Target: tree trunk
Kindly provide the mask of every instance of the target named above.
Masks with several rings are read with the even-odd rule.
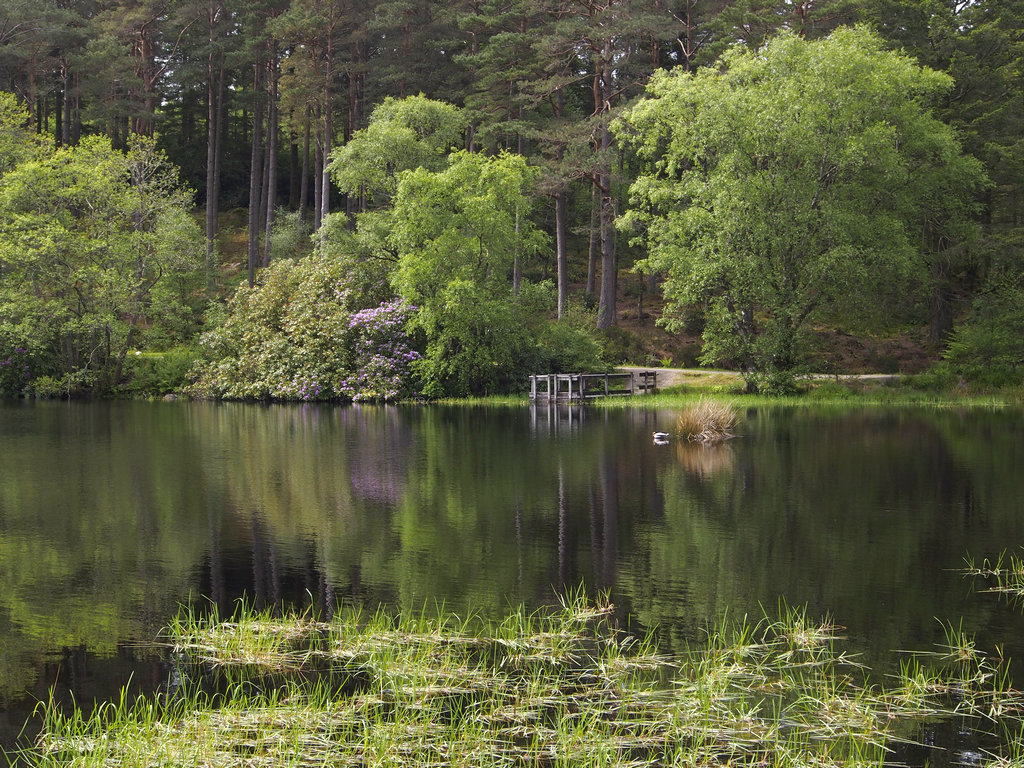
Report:
[[[352,47],[352,59],[349,80],[348,125],[346,126],[345,137],[346,141],[351,138],[353,133],[362,127],[364,104],[365,72],[367,60],[367,44],[363,41],[357,41]]]
[[[566,192],[564,186],[559,181],[560,186],[555,194],[556,271],[557,275],[557,318],[562,320],[568,308],[568,288],[566,198]],[[563,91],[559,87],[556,98],[556,119],[560,120],[564,113],[564,100]],[[564,161],[564,146],[561,142],[557,145],[556,154],[556,159],[559,172]]]
[[[218,157],[219,151],[219,132],[221,121],[221,101],[223,97],[223,61],[218,65],[218,59],[212,47],[216,37],[216,23],[217,9],[215,4],[211,3],[208,10],[208,27],[210,48],[207,61],[207,151],[205,215],[206,247],[205,267],[207,296],[212,296],[215,292],[215,274],[216,266],[215,243],[217,231],[219,179]]]
[[[159,78],[159,70],[157,66],[153,35],[150,25],[155,19],[143,24],[139,32],[139,36],[135,43],[135,52],[137,56],[136,73],[142,83],[143,93],[141,100],[142,114],[135,116],[132,120],[131,129],[134,133],[150,137],[154,136],[154,128],[153,117],[156,111],[157,103],[156,85]]]
[[[600,174],[600,239],[601,261],[601,288],[597,321],[597,328],[602,331],[616,324],[616,307],[617,269],[614,236],[614,210],[610,187],[610,172],[603,168]],[[608,139],[602,139],[604,144]]]
[[[596,282],[597,260],[599,249],[600,196],[598,192],[598,183],[593,180],[591,188],[591,218],[589,230],[588,267],[586,286],[586,293],[588,297],[593,297],[596,292]]]
[[[276,208],[278,137],[278,110],[277,106],[278,90],[277,50],[271,50],[272,58],[269,69],[270,82],[269,95],[267,143],[267,177],[265,193],[266,205],[266,211],[264,243],[263,266],[269,266],[273,225],[275,221]]]
[[[313,183],[314,196],[313,207],[313,230],[317,232],[321,223],[321,202],[322,188],[321,179],[322,177],[321,170],[323,163],[322,159],[323,154],[321,141],[318,136],[314,142],[314,146]]]
[[[215,192],[216,179],[215,174],[216,152],[217,108],[212,60],[208,65],[207,103],[207,156],[206,179],[205,222],[206,245],[205,266],[207,295],[212,296],[215,290],[215,242],[217,227],[217,204]]]
[[[75,98],[72,92],[76,89],[74,76],[66,56],[61,59],[60,71],[61,75],[61,100],[58,110],[58,115],[63,114],[56,133],[56,142],[58,146],[71,146],[73,132],[72,125],[75,119]]]
[[[311,124],[310,111],[308,105],[305,110],[304,127],[304,139],[301,163],[299,206],[300,220],[305,223],[308,218],[308,194],[310,179],[310,158]]]
[[[318,229],[325,223],[330,207],[330,180],[329,171],[332,135],[332,92],[333,68],[333,25],[328,30],[325,49],[326,57],[325,63],[323,99],[324,108],[323,123],[323,145],[320,181],[321,186],[320,203],[320,209],[318,215]],[[325,244],[321,240],[321,246]]]
[[[261,184],[263,178],[262,157],[262,111],[261,78],[262,62],[257,61],[254,65],[252,117],[252,135],[250,169],[248,234],[248,283],[251,288],[255,283],[255,272],[259,257],[260,204],[262,195]]]
[[[63,145],[64,123],[64,110],[66,103],[66,96],[62,93],[60,98],[56,99],[55,108],[55,118],[54,139],[55,145],[59,147]]]
[[[81,85],[79,72],[75,71],[72,75],[73,96],[71,100],[71,114],[74,117],[69,117],[70,128],[69,143],[72,145],[78,145],[81,137],[81,98],[80,91]]]
[[[291,211],[297,210],[299,199],[299,151],[298,144],[294,131],[289,131],[289,168],[288,172],[289,184],[288,206]],[[293,122],[289,119],[289,123]]]
[[[320,183],[322,188],[320,196],[320,209],[318,217],[318,227],[323,225],[329,212],[330,204],[330,176],[329,172],[331,145],[331,135],[332,127],[331,112],[329,108],[325,110],[323,148],[321,163]]]
[[[601,80],[601,112],[605,113],[602,122],[598,178],[600,202],[601,262],[601,290],[597,322],[597,329],[604,330],[616,324],[616,306],[617,270],[615,248],[614,215],[614,202],[612,197],[610,160],[611,134],[608,124],[608,115],[612,94],[612,69],[610,40],[605,39],[602,53]]]

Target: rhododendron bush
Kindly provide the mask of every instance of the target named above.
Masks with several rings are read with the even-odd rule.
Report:
[[[405,329],[414,308],[396,299],[372,308],[358,308],[356,292],[351,289],[349,270],[344,262],[314,255],[297,262],[279,261],[262,272],[260,282],[253,288],[241,287],[228,304],[225,321],[202,337],[205,360],[197,366],[191,391],[193,395],[234,399],[392,401],[414,393],[410,366],[420,355],[411,348]]]

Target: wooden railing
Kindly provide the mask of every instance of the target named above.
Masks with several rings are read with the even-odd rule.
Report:
[[[656,391],[657,384],[657,371],[637,371],[632,373],[585,373],[563,374],[539,374],[530,376],[530,396],[532,401],[579,401],[609,396],[626,396]]]

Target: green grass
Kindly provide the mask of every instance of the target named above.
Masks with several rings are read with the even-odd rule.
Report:
[[[586,404],[604,408],[641,408],[666,409],[687,407],[701,398],[727,402],[741,408],[784,406],[851,408],[869,406],[921,406],[943,408],[974,407],[1002,408],[1023,406],[1024,401],[1015,396],[990,394],[968,395],[945,394],[898,388],[878,387],[841,395],[835,394],[817,395],[813,392],[791,396],[726,393],[689,388],[659,392],[655,394],[596,399]]]
[[[994,559],[985,558],[981,563],[977,563],[971,556],[966,559],[965,575],[983,583],[980,591],[997,593],[1002,595],[1015,604],[1024,605],[1024,555],[1016,555],[1003,551]]]
[[[1019,728],[1020,698],[959,628],[950,628],[950,643],[930,657],[909,657],[897,679],[882,687],[842,651],[837,626],[788,607],[756,623],[740,622],[708,631],[706,642],[678,656],[660,655],[652,637],[634,637],[617,627],[612,606],[570,597],[559,609],[531,614],[519,609],[498,623],[440,611],[398,615],[347,610],[327,622],[308,615],[276,616],[245,611],[228,622],[187,612],[170,625],[166,644],[184,683],[164,698],[108,704],[89,717],[47,704],[45,727],[34,747],[20,755],[24,764],[39,766],[411,766],[732,766],[883,765],[890,745],[909,738],[923,719],[959,711]],[[1003,764],[1019,765],[1020,746],[1010,737]]]
[[[467,406],[496,406],[505,407],[510,406],[521,407],[529,404],[530,400],[527,394],[497,395],[461,398],[445,398],[428,401],[432,404]]]

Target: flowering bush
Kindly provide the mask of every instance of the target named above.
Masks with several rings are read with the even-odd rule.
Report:
[[[404,326],[413,309],[395,300],[371,309],[354,309],[355,296],[345,264],[315,254],[297,262],[280,261],[263,271],[258,286],[240,288],[230,302],[224,322],[201,338],[206,360],[196,368],[191,394],[229,399],[260,399],[312,401],[335,400],[394,400],[411,391],[409,364],[419,357],[410,347]]]
[[[397,298],[376,307],[359,311],[350,317],[349,326],[352,336],[353,362],[359,366],[350,376],[341,382],[340,393],[354,401],[367,400],[393,400],[409,393],[411,364],[422,356],[410,347],[405,328],[415,308]]]

